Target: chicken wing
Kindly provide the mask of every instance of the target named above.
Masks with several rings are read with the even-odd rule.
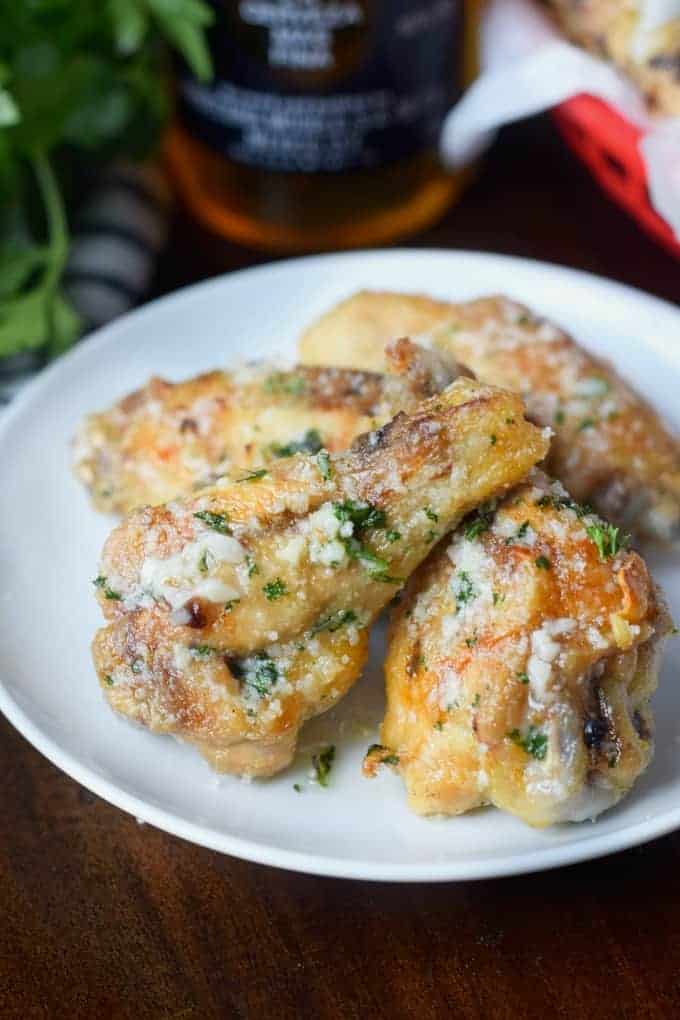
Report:
[[[233,475],[183,501],[135,510],[108,538],[96,587],[108,624],[94,639],[94,660],[104,692],[115,709],[159,732],[170,732],[193,743],[220,770],[268,776],[289,764],[301,723],[331,707],[359,676],[365,659],[368,626],[438,540],[470,509],[515,485],[547,451],[548,435],[524,420],[520,397],[462,378],[406,416],[402,413],[382,429],[360,436],[346,454],[298,454],[264,468]]]
[[[456,366],[404,339],[390,346],[383,359],[390,375],[304,366],[282,371],[265,364],[252,365],[235,372],[212,372],[177,384],[153,377],[146,386],[124,398],[109,410],[86,417],[75,439],[75,469],[99,510],[125,512],[137,506],[162,503],[225,474],[234,463],[243,468],[257,468],[299,451],[317,452],[322,446],[332,452],[346,449],[357,435],[386,423],[397,411],[413,409],[419,401],[449,384],[458,372]]]
[[[491,505],[467,519],[415,574],[393,616],[386,663],[387,707],[379,745],[368,753],[365,768],[369,773],[383,761],[396,766],[405,781],[410,807],[419,814],[457,814],[490,803],[537,827],[594,817],[628,792],[653,755],[653,723],[649,700],[656,686],[661,649],[671,621],[641,557],[620,547],[620,532],[574,502],[561,485],[537,471],[494,509]]]
[[[483,381],[522,393],[530,419],[556,431],[545,469],[560,479],[575,499],[592,503],[603,516],[641,534],[673,543],[680,543],[680,445],[655,412],[605,363],[590,356],[561,329],[514,301],[501,297],[489,297],[454,305],[402,294],[362,292],[335,307],[307,331],[300,344],[301,361],[312,364],[319,360],[362,368],[380,369],[385,341],[393,334],[408,333],[433,348],[458,360]]]

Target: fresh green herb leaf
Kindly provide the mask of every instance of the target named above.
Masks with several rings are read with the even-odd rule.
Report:
[[[348,609],[344,610],[340,610],[329,616],[321,619],[310,628],[309,634],[313,636],[324,631],[335,632],[343,626],[357,621],[357,616],[353,609]]]
[[[495,446],[497,442],[497,437],[495,434],[491,434],[490,437],[490,445]]]
[[[515,537],[519,541],[525,537],[530,526],[530,522],[526,519],[520,526]]]
[[[329,745],[318,753],[312,756],[312,763],[316,773],[316,779],[320,786],[328,788],[330,773],[334,762],[336,750],[334,745]]]
[[[114,685],[114,681],[111,675],[107,674],[108,675],[105,675],[103,679],[106,686],[110,687]]]
[[[329,480],[332,475],[332,467],[328,450],[322,449],[317,453],[316,462],[321,475],[325,480]]]
[[[516,677],[520,683],[525,684],[525,685],[529,683],[529,677],[527,673],[522,671],[516,673]]]
[[[498,592],[494,591],[492,595],[493,603],[494,606],[501,604],[505,601],[505,595]]]
[[[384,528],[386,523],[386,516],[385,511],[376,507],[372,504],[359,502],[351,500],[346,500],[342,502],[334,502],[333,507],[335,517],[343,523],[352,522],[356,533],[365,529],[376,528]]]
[[[423,507],[423,511],[428,519],[436,523],[439,519],[439,515],[429,506]]]
[[[204,550],[199,559],[198,564],[198,568],[201,573],[207,573],[209,569],[208,562],[208,550]]]
[[[245,561],[247,569],[247,573],[249,578],[254,575],[259,573],[259,568],[252,555],[248,553],[246,556]]]
[[[463,606],[476,598],[477,594],[467,571],[459,571],[457,575],[456,585],[454,587],[454,593],[456,601],[456,614],[460,611]]]
[[[463,533],[465,538],[469,540],[474,540],[481,534],[489,530],[493,521],[493,511],[489,510],[479,510],[468,522],[464,527]]]
[[[535,559],[535,564],[537,568],[547,570],[551,569],[551,562],[546,556],[542,555]]]
[[[218,651],[211,646],[206,644],[198,644],[200,645],[191,646],[189,650],[192,655],[199,658],[207,658],[216,653]]]
[[[397,541],[401,540],[402,536],[400,532],[395,530],[388,530],[385,534],[386,541],[391,544]]]
[[[561,409],[557,409],[554,414],[553,419],[555,424],[560,425],[564,424],[566,419],[565,412]]]
[[[232,533],[228,523],[229,519],[228,514],[224,513],[216,513],[209,511],[194,512],[193,516],[206,524],[213,530],[226,535],[231,535]]]
[[[243,477],[235,480],[238,483],[257,481],[265,477],[268,473],[267,469],[264,468],[251,471]]]
[[[588,535],[595,544],[598,550],[600,560],[604,561],[616,555],[620,550],[625,548],[627,543],[627,536],[620,536],[620,529],[608,523],[602,522],[586,526],[586,531]]]
[[[292,785],[295,792],[300,793],[302,792],[302,788],[300,784],[296,783]]]
[[[315,454],[320,452],[323,445],[320,433],[315,429],[308,429],[300,439],[296,440],[291,440],[284,445],[272,443],[269,448],[270,452],[277,458],[284,458],[292,456],[297,453],[304,452],[311,454]]]
[[[287,588],[284,582],[278,577],[273,580],[265,584],[262,589],[268,601],[274,601],[288,594]]]
[[[507,734],[508,738],[528,754],[541,761],[545,759],[548,748],[548,737],[537,728],[533,726],[529,726],[527,733],[523,736],[519,730],[515,728]]]
[[[109,587],[106,576],[102,575],[98,575],[93,582],[94,586],[100,589],[107,600],[115,600],[117,601],[122,599],[122,595]]]

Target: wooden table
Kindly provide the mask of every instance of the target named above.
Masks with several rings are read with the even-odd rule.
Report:
[[[468,884],[402,886],[360,883],[290,874],[224,857],[152,829],[94,797],[58,771],[0,719],[0,1018],[171,1018],[255,1020],[450,1018],[680,1018],[680,834],[625,853],[550,873]],[[657,249],[602,195],[555,135],[548,120],[539,119],[503,133],[464,200],[443,222],[412,243],[518,253],[595,271],[676,300],[680,297],[680,265]],[[215,272],[263,260],[261,256],[230,246],[211,244],[179,217],[156,285],[159,292]]]

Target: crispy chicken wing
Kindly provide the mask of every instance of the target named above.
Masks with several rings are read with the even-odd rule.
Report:
[[[654,0],[546,0],[561,27],[571,39],[600,57],[608,59],[632,78],[641,90],[652,111],[672,116],[680,116],[680,22],[677,5],[654,4]]]
[[[449,384],[458,372],[454,365],[404,339],[389,345],[384,359],[390,375],[302,366],[284,372],[265,364],[250,365],[234,372],[211,372],[177,384],[153,377],[143,388],[125,397],[109,410],[86,417],[75,440],[75,472],[88,489],[95,505],[99,510],[124,512],[140,505],[162,503],[226,473],[232,465],[257,468],[302,450],[314,453],[323,446],[332,452],[346,449],[356,436],[387,421],[398,411],[413,409],[419,401]]]
[[[109,623],[94,639],[94,657],[99,679],[113,708],[153,729],[192,741],[219,770],[261,775],[270,775],[289,764],[300,724],[332,706],[359,676],[366,656],[367,627],[438,540],[470,509],[515,485],[547,451],[548,436],[524,420],[520,397],[462,378],[408,415],[401,413],[382,429],[361,436],[346,454],[300,454],[221,481],[186,500],[134,511],[108,538],[96,584],[100,603]]]
[[[397,766],[406,784],[410,806],[420,814],[458,814],[485,804],[493,804],[535,826],[593,818],[628,792],[651,758],[653,725],[649,700],[656,686],[660,653],[671,620],[640,556],[619,547],[619,532],[571,500],[562,486],[537,471],[494,509],[490,506],[466,520],[430,557],[412,579],[393,616],[386,664],[387,706],[380,744],[369,752],[365,767],[369,772],[383,761]]]
[[[680,542],[680,445],[655,412],[609,366],[586,353],[565,332],[518,303],[500,296],[453,304],[402,294],[362,292],[336,306],[303,335],[300,350],[303,363],[320,361],[379,370],[385,341],[392,335],[407,333],[458,360],[481,380],[518,391],[523,395],[529,417],[539,425],[551,425],[556,433],[545,468],[561,480],[575,498],[592,503],[603,515],[639,533],[670,542]]]

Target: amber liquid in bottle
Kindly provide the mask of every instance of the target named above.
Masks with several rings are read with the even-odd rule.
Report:
[[[472,70],[474,3],[451,0],[217,0],[211,46],[216,72],[212,83],[200,84],[183,72],[179,80],[179,116],[168,138],[168,154],[175,181],[193,213],[212,230],[250,245],[284,251],[300,251],[379,243],[420,229],[435,220],[462,189],[464,173],[446,173],[436,151],[442,121]]]

